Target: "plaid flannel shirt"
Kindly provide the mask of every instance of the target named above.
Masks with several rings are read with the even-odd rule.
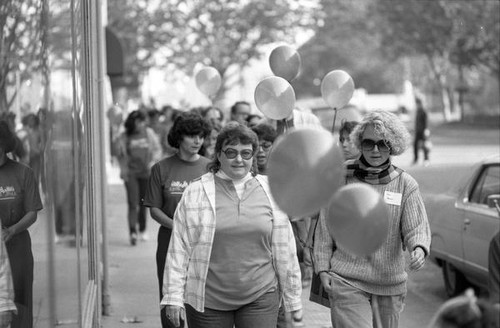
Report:
[[[184,307],[184,303],[189,304],[199,312],[204,312],[205,294],[205,284],[216,226],[215,207],[215,185],[213,173],[207,173],[186,188],[174,214],[174,226],[165,264],[163,291],[164,295],[160,306],[173,305]],[[286,214],[279,209],[272,198],[266,177],[257,174],[257,179],[262,186],[270,201],[273,211],[272,248],[273,265],[277,275],[279,291],[286,311],[295,311],[302,308],[301,297],[302,290],[300,268],[297,260],[295,242],[291,225]]]
[[[16,313],[18,312],[14,303],[14,291],[11,272],[10,265],[8,257],[7,250],[0,233],[0,312],[13,311]]]

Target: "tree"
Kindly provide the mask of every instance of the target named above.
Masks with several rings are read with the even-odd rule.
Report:
[[[373,10],[378,18],[379,32],[382,38],[381,45],[388,55],[397,58],[404,56],[422,55],[426,57],[440,89],[444,115],[447,120],[451,118],[454,95],[455,91],[449,78],[454,75],[463,76],[463,69],[479,66],[487,67],[490,71],[498,76],[499,47],[498,43],[499,25],[499,2],[495,0],[481,0],[470,2],[464,1],[424,0],[391,1],[379,0],[374,3]],[[458,81],[459,90],[463,81]]]
[[[320,92],[319,84],[324,76],[333,69],[343,69],[353,77],[357,88],[363,88],[372,93],[383,93],[400,92],[403,84],[404,75],[397,72],[402,72],[401,65],[385,58],[380,50],[380,38],[376,33],[375,22],[370,11],[369,2],[363,1],[339,0],[323,0],[322,5],[322,17],[313,37],[299,49],[302,59],[302,73],[293,83],[298,96],[319,96]]]
[[[151,39],[153,47],[157,48],[162,56],[164,68],[171,65],[190,76],[198,64],[215,67],[222,76],[223,82],[218,98],[222,97],[227,89],[231,87],[229,80],[232,77],[229,68],[233,67],[238,71],[249,66],[250,62],[263,57],[263,45],[279,41],[294,44],[296,34],[314,25],[317,13],[315,1],[287,0],[255,0],[251,1],[231,0],[205,1],[191,0],[172,0],[160,2],[158,7],[154,12],[153,20],[159,24],[151,27],[150,32],[159,36]]]
[[[41,25],[45,21],[41,19],[41,15],[43,8],[43,0],[27,0],[23,1],[13,0],[2,0],[0,3],[0,31],[1,35],[0,42],[0,112],[8,111],[16,98],[17,90],[9,97],[7,90],[8,86],[16,85],[16,82],[21,83],[29,78],[32,72],[38,69],[43,60],[41,60],[44,48],[42,33],[45,27]]]

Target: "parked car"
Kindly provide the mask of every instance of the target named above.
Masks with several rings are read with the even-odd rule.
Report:
[[[426,195],[424,199],[431,227],[432,239],[430,258],[442,268],[446,293],[451,297],[460,293],[470,286],[487,289],[488,279],[488,249],[491,239],[500,230],[500,175],[500,157],[496,156],[483,161],[474,166],[460,182],[446,194],[436,195]]]

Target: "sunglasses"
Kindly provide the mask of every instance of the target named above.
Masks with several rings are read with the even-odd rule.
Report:
[[[247,160],[251,159],[253,156],[253,150],[247,149],[245,149],[240,152],[239,153],[236,149],[230,148],[225,149],[227,150],[221,150],[225,155],[227,159],[234,159],[240,154],[242,159]]]
[[[388,141],[384,140],[375,141],[370,139],[363,139],[361,142],[361,147],[363,151],[369,151],[373,150],[376,145],[380,152],[389,152],[390,150],[390,145]]]
[[[266,151],[268,150],[272,147],[273,143],[272,142],[268,142],[262,141],[264,142],[259,142],[259,146],[263,148],[262,149]]]

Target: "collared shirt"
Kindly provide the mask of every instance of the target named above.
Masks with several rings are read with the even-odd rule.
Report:
[[[161,302],[161,306],[172,305],[184,307],[184,303],[188,303],[199,312],[203,312],[205,305],[205,285],[216,227],[215,204],[215,185],[213,173],[207,173],[187,187],[176,210],[174,217],[174,225],[171,242],[167,255],[164,276],[163,294],[165,295]],[[273,265],[278,279],[278,287],[283,300],[283,304],[286,311],[295,311],[302,308],[301,295],[302,291],[300,269],[296,255],[295,242],[291,225],[286,214],[279,209],[272,198],[266,177],[257,174],[256,178],[263,188],[270,202],[273,213],[272,246]]]

